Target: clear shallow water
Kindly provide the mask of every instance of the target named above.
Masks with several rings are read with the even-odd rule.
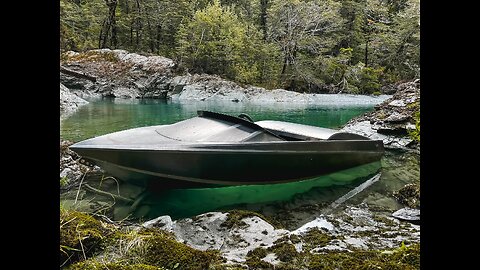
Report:
[[[209,110],[234,115],[247,112],[255,121],[264,120],[278,120],[331,128],[339,127],[355,116],[359,115],[371,110],[373,105],[352,106],[330,105],[322,105],[279,103],[261,104],[226,102],[174,102],[158,100],[125,100],[106,99],[94,101],[89,104],[80,108],[78,112],[61,122],[61,137],[68,140],[77,141],[129,128],[153,125],[170,124],[196,116],[198,110]]]
[[[76,196],[76,190],[62,195],[63,203],[86,211],[104,209],[108,206],[115,205],[108,214],[118,221],[127,217],[147,219],[162,215],[169,215],[175,218],[188,217],[214,210],[245,209],[256,211],[271,216],[299,214],[304,221],[320,213],[327,206],[352,190],[377,173],[381,173],[380,179],[346,202],[354,204],[365,203],[386,211],[392,211],[402,208],[392,196],[393,192],[408,183],[419,181],[419,158],[414,155],[387,153],[381,162],[299,182],[273,185],[174,190],[169,190],[153,193],[125,183],[108,180],[100,181],[101,176],[84,179],[89,185],[131,199],[129,203],[120,202],[108,197],[102,196],[88,190],[82,191],[80,203],[73,204],[73,200]],[[169,124],[195,116],[197,110],[210,110],[235,115],[246,112],[255,120],[279,120],[332,128],[338,128],[354,117],[373,109],[373,104],[369,105],[355,106],[351,104],[320,105],[306,104],[256,104],[225,102],[168,102],[156,100],[115,100],[108,99],[94,101],[83,107],[76,113],[61,122],[61,138],[76,141],[124,129],[148,125]]]

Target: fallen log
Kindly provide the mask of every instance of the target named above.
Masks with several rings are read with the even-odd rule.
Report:
[[[89,80],[93,82],[96,82],[96,77],[83,73],[72,70],[67,68],[63,66],[60,66],[60,72],[61,72],[65,74],[73,76],[79,78],[81,78]]]

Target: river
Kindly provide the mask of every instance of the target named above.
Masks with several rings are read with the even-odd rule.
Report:
[[[129,217],[147,219],[162,215],[170,215],[173,219],[188,217],[214,210],[245,209],[259,212],[271,217],[291,216],[290,226],[294,227],[330,208],[333,202],[344,199],[345,203],[357,205],[362,203],[380,211],[391,212],[403,207],[393,199],[392,193],[408,183],[419,182],[419,157],[412,154],[388,152],[380,162],[316,178],[294,183],[260,186],[248,186],[202,189],[172,190],[152,193],[101,175],[90,176],[85,182],[89,185],[136,201],[122,202],[84,190],[80,193],[76,190],[62,195],[62,203],[67,207],[73,207],[80,210],[91,209],[101,211],[117,220]],[[75,142],[92,137],[129,128],[151,125],[169,124],[195,116],[197,110],[209,110],[234,115],[246,113],[256,121],[263,120],[279,120],[330,128],[339,128],[351,119],[373,109],[374,105],[384,100],[385,96],[375,98],[363,96],[339,95],[327,95],[323,102],[314,104],[296,103],[283,103],[201,102],[150,100],[131,100],[109,99],[93,100],[66,119],[61,122],[61,137]],[[345,196],[363,184],[365,188],[350,198]],[[380,173],[379,179],[370,184],[365,181]]]

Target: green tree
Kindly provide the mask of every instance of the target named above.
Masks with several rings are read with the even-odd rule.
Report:
[[[269,31],[268,40],[276,44],[281,52],[282,60],[281,78],[285,83],[285,88],[294,89],[298,88],[297,82],[302,81],[307,84],[312,81],[311,71],[308,67],[312,59],[331,50],[335,44],[334,39],[336,32],[342,25],[343,21],[339,14],[340,5],[336,2],[330,1],[309,1],[289,0],[274,2],[269,12],[271,18],[268,23],[268,27]]]
[[[381,58],[385,61],[381,62],[385,66],[398,77],[402,79],[411,79],[420,77],[420,0],[409,0],[405,5],[404,9],[394,16],[392,26],[389,34],[385,39],[385,46],[388,47],[387,53]]]
[[[241,82],[249,83],[258,81],[260,75],[259,68],[256,58],[261,51],[261,37],[258,31],[253,25],[240,21],[237,16],[230,7],[223,7],[217,0],[204,9],[196,12],[191,22],[181,26],[178,35],[179,46],[178,49],[178,55],[183,65],[195,72],[203,72],[211,74],[218,74],[231,79],[236,79]]]
[[[82,1],[60,0],[60,46],[61,50],[71,50],[80,51],[98,48],[98,40],[103,22],[107,15],[107,11],[105,3],[103,0],[84,0]]]
[[[108,15],[103,22],[101,30],[99,36],[99,48],[106,48],[109,40],[111,48],[116,48],[117,44],[117,33],[116,16],[117,0],[105,0],[105,3],[108,8]]]

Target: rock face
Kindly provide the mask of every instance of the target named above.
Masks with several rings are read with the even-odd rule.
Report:
[[[420,80],[414,80],[416,81],[399,84],[396,92],[393,96],[382,103],[375,106],[375,111],[366,114],[362,116],[349,121],[342,130],[347,132],[351,132],[363,135],[373,139],[379,139],[383,141],[386,148],[403,149],[414,149],[419,151],[419,145],[408,135],[408,131],[415,129],[415,113],[420,109]]]
[[[62,84],[60,82],[60,114],[62,118],[70,115],[74,112],[81,106],[89,103],[85,100],[70,92],[70,90]]]
[[[124,50],[99,49],[90,51],[84,53],[68,52],[64,54],[64,58],[62,62],[63,66],[71,70],[87,74],[96,78],[95,82],[60,73],[60,81],[73,90],[80,91],[85,95],[125,98],[165,97],[168,90],[167,78],[171,80],[174,64],[173,60],[159,56],[145,56],[134,53],[130,53]]]
[[[145,56],[121,50],[100,49],[102,50],[94,50],[83,53],[70,52],[64,53],[62,64],[65,68],[84,74],[95,77],[95,82],[82,78],[73,77],[60,72],[60,81],[78,95],[82,97],[99,96],[121,98],[157,98],[184,101],[204,101],[208,100],[236,102],[248,101],[250,102],[321,103],[327,94],[307,94],[289,91],[282,89],[267,90],[264,88],[247,85],[243,86],[231,81],[225,80],[216,75],[198,74],[177,74],[174,60],[159,56]],[[372,97],[372,103],[377,104],[387,98],[387,96]]]

